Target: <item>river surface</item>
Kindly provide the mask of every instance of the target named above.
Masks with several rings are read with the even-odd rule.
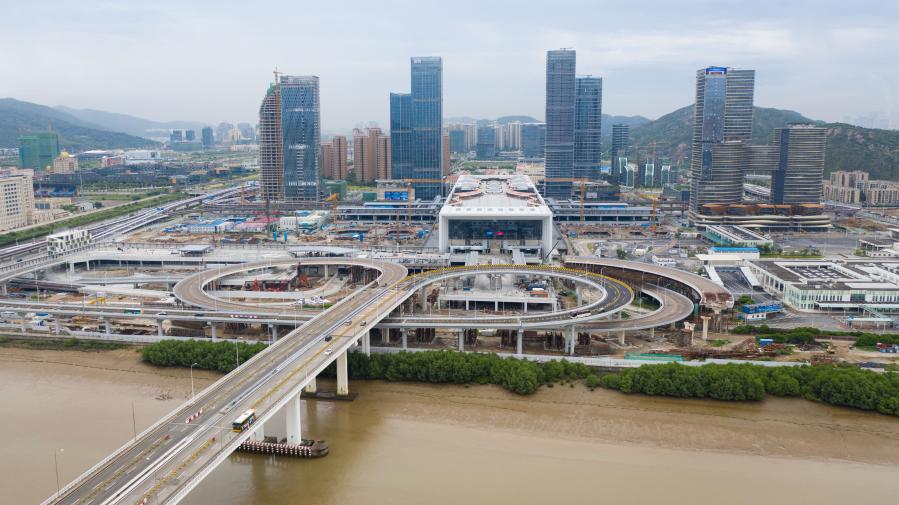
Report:
[[[303,436],[328,439],[332,453],[320,460],[293,460],[235,454],[209,476],[183,503],[188,504],[338,504],[342,505],[487,503],[494,504],[566,503],[573,504],[743,504],[896,502],[896,477],[899,473],[899,419],[796,400],[777,399],[745,404],[632,396],[601,390],[591,392],[580,385],[545,388],[530,397],[519,397],[489,386],[464,387],[355,381],[350,387],[360,394],[354,402],[303,401]],[[188,370],[153,368],[140,363],[134,350],[87,352],[34,350],[0,347],[0,412],[6,429],[0,448],[0,503],[37,503],[56,490],[54,451],[63,485],[133,436],[190,395]],[[195,386],[198,390],[219,377],[214,373],[196,371]]]

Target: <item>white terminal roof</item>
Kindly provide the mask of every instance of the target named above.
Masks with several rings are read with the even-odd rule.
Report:
[[[440,212],[441,217],[456,218],[477,218],[481,217],[504,218],[540,218],[551,217],[552,213],[530,179],[524,175],[461,175]]]

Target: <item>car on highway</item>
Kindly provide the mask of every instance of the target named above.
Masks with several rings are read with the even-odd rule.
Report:
[[[363,320],[360,324],[360,327],[363,327],[367,325],[367,321]]]
[[[326,355],[330,355],[333,353],[333,349],[331,346],[324,351],[325,356]]]
[[[326,336],[324,340],[327,342],[332,340],[333,338],[333,336],[331,335],[327,335],[329,336]]]

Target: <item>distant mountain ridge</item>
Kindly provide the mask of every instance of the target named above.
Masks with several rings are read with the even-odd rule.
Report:
[[[17,147],[19,135],[51,129],[59,134],[61,148],[73,152],[95,149],[145,148],[160,146],[157,142],[119,132],[110,131],[99,125],[86,121],[60,110],[41,105],[8,98],[0,99],[0,147]]]
[[[827,147],[825,155],[825,173],[837,170],[863,170],[871,173],[872,178],[892,180],[899,180],[899,131],[871,129],[838,123],[828,123],[808,118],[795,111],[771,108],[755,107],[752,144],[772,144],[774,129],[794,123],[815,124],[827,128]],[[654,150],[656,157],[668,157],[673,163],[679,160],[685,169],[689,163],[693,121],[693,106],[689,105],[676,110],[657,119],[631,128],[630,144],[641,159],[652,155]]]
[[[150,138],[149,132],[153,130],[166,131],[176,129],[183,129],[195,130],[199,133],[203,127],[208,125],[202,122],[190,121],[175,121],[159,122],[125,114],[115,113],[91,109],[76,109],[64,106],[56,106],[55,109],[62,111],[81,120],[111,131],[116,131],[139,137]]]

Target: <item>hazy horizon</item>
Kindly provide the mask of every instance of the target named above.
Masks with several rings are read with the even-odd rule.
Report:
[[[545,51],[566,46],[578,50],[578,73],[603,76],[603,111],[608,114],[655,118],[693,102],[695,69],[710,65],[756,69],[755,105],[795,110],[813,119],[854,122],[872,114],[892,128],[899,126],[899,69],[895,64],[899,51],[899,7],[866,0],[849,5],[832,1],[814,2],[735,1],[642,2],[639,6],[614,2],[559,1],[551,5],[533,2],[494,2],[484,4],[463,0],[452,5],[397,2],[299,5],[280,1],[257,4],[200,1],[187,3],[165,1],[134,5],[105,0],[86,0],[73,7],[53,1],[4,8],[8,26],[0,34],[0,49],[7,58],[0,77],[0,95],[47,105],[121,113],[159,121],[257,122],[258,108],[275,67],[288,74],[321,76],[322,131],[344,130],[372,121],[387,125],[388,93],[409,90],[409,57],[438,54],[444,61],[444,117],[494,118],[510,114],[543,118]]]

